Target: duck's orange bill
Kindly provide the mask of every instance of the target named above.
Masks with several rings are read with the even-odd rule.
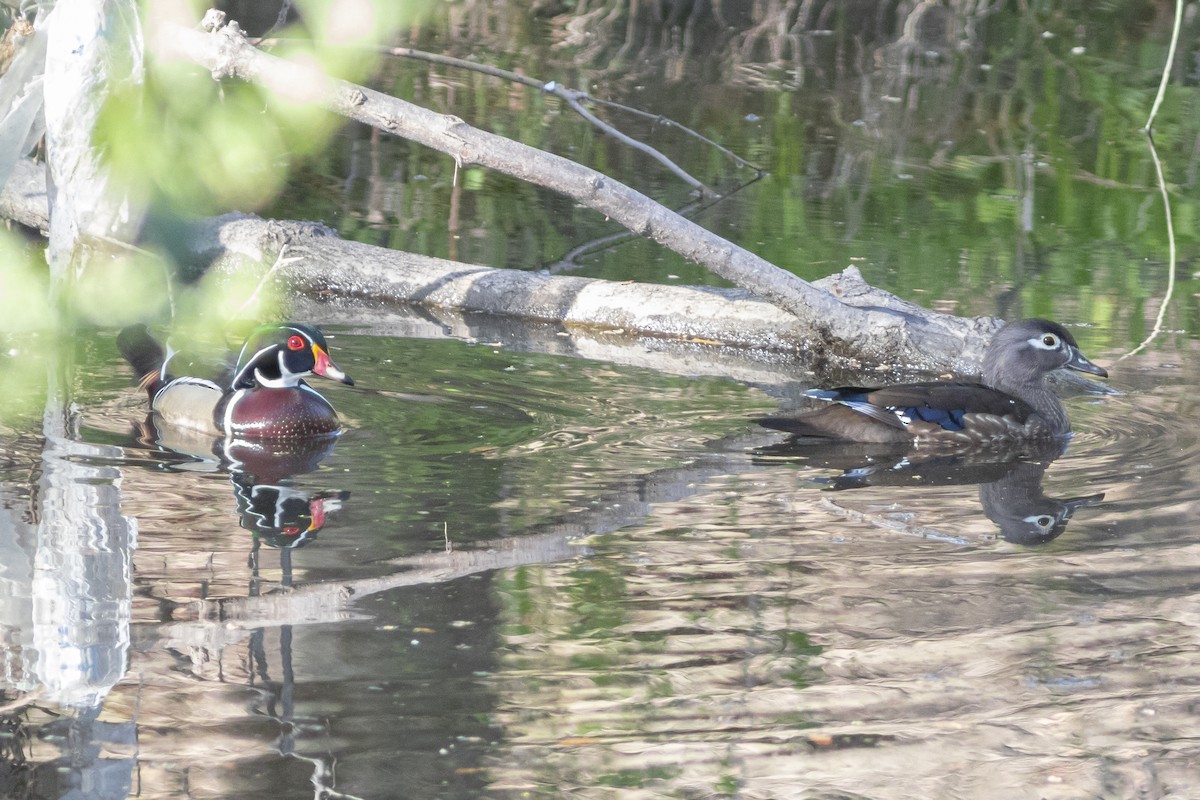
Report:
[[[353,385],[354,381],[332,362],[327,353],[318,344],[313,344],[312,348],[315,362],[315,364],[312,370],[315,374],[339,381],[347,385]]]

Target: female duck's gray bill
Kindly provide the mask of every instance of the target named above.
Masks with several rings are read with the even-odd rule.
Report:
[[[1107,378],[1108,374],[1105,369],[1095,364],[1088,359],[1076,348],[1072,348],[1072,356],[1065,366],[1070,369]]]

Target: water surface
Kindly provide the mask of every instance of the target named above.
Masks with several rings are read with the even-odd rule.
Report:
[[[874,796],[988,796],[1000,768],[1010,797],[1061,786],[1066,797],[1140,785],[1150,767],[1167,782],[1189,775],[1192,681],[1197,436],[1170,422],[1186,411],[1189,379],[1148,359],[1113,372],[1117,396],[1077,396],[1067,400],[1078,434],[1038,484],[1050,499],[1104,493],[1104,501],[1078,509],[1060,536],[1038,547],[1013,544],[982,511],[977,486],[885,486],[835,491],[822,482],[841,473],[800,459],[763,459],[761,450],[782,438],[747,422],[776,404],[760,387],[452,341],[406,340],[342,332],[333,340],[339,362],[364,388],[327,391],[351,426],[316,469],[278,482],[309,497],[342,493],[315,536],[300,547],[243,526],[230,475],[215,465],[138,441],[142,393],[113,383],[80,396],[75,453],[9,451],[9,470],[43,470],[34,498],[15,479],[5,485],[7,657],[10,690],[41,692],[9,715],[15,753],[10,787],[51,797],[34,776],[44,767],[63,780],[91,781],[103,772],[133,795],[308,796],[315,782],[355,796],[450,796],[608,787],[674,792],[787,794],[796,786]],[[94,494],[82,549],[52,504],[63,486]],[[109,333],[99,335],[87,373],[122,373]],[[46,675],[48,657],[68,646],[87,655]],[[49,586],[69,609],[43,608]],[[57,615],[57,641],[38,632]],[[55,721],[62,703],[78,710]]]

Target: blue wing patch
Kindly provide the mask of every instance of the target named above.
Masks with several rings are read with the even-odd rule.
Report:
[[[945,430],[952,431],[958,431],[963,429],[965,412],[961,409],[937,409],[926,406],[924,407],[906,409],[907,413],[929,423],[936,424]]]

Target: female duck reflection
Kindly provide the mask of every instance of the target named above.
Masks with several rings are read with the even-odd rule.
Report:
[[[813,481],[830,490],[843,490],[873,486],[902,486],[923,487],[978,484],[980,502],[985,515],[996,524],[1006,541],[1024,545],[1043,545],[1061,535],[1077,509],[1100,504],[1105,493],[1063,498],[1048,497],[1042,490],[1044,472],[1066,449],[1065,442],[1043,442],[1016,448],[1004,448],[973,452],[900,455],[849,443],[837,443],[817,453],[809,446],[790,441],[758,450],[760,458],[772,460],[801,461],[810,466],[843,470],[842,474]]]
[[[1084,357],[1070,333],[1059,324],[1041,319],[1028,319],[1008,324],[994,336],[985,355],[982,382],[924,382],[872,389],[854,388],[809,391],[808,396],[832,403],[829,407],[798,417],[771,417],[758,420],[761,425],[793,434],[788,443],[759,451],[763,455],[811,455],[803,445],[829,439],[897,447],[913,448],[905,458],[852,468],[830,481],[831,488],[887,484],[981,484],[980,497],[986,514],[999,526],[1006,540],[1027,544],[1045,543],[1058,536],[1076,509],[1100,502],[1103,494],[1055,500],[1042,493],[1041,480],[1048,465],[1065,451],[1071,425],[1062,404],[1046,384],[1046,376],[1061,368],[1107,377],[1107,372]],[[842,460],[854,450],[841,447]]]

